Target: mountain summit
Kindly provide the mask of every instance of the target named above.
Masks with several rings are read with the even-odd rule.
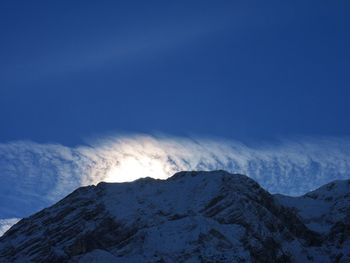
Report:
[[[107,262],[111,263],[122,262],[350,262],[350,180],[333,182],[301,197],[290,197],[279,195],[272,195],[247,176],[220,171],[200,172],[181,172],[166,180],[159,180],[147,178],[128,183],[101,183],[96,186],[81,187],[54,205],[18,222],[0,238],[0,262]]]

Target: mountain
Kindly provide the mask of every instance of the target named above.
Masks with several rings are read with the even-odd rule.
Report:
[[[0,219],[0,236],[1,236],[13,225],[19,221],[20,220],[16,218],[13,218],[9,219]]]
[[[0,238],[0,262],[81,262],[225,262],[350,262],[350,210],[350,180],[333,182],[301,197],[290,197],[279,195],[272,195],[247,176],[220,171],[211,172],[181,172],[166,180],[159,180],[147,178],[128,183],[101,183],[96,186],[81,187],[54,205],[18,222]]]

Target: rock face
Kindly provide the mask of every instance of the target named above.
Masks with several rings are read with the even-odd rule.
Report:
[[[243,175],[230,174],[222,170],[212,172],[180,172],[167,180],[141,179],[131,183],[101,183],[97,185],[80,188],[53,206],[18,222],[0,238],[0,262],[157,262],[350,262],[350,181],[336,181],[301,197],[290,197],[270,194],[259,186],[255,181]]]

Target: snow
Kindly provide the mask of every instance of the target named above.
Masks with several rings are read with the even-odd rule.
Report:
[[[291,197],[280,195],[275,195],[278,201],[283,205],[296,210],[298,214],[310,229],[320,233],[326,233],[336,222],[344,220],[347,215],[350,211],[350,180],[346,180],[342,181],[338,180],[325,185],[311,192],[299,197]]]
[[[74,251],[72,262],[88,263],[99,262],[117,263],[122,262],[195,262],[207,261],[218,262],[245,262],[253,261],[252,255],[264,255],[273,246],[278,257],[286,253],[292,257],[293,262],[325,262],[343,252],[343,260],[348,257],[350,240],[346,238],[343,244],[328,241],[319,245],[308,244],[308,234],[317,239],[318,235],[308,230],[304,225],[326,237],[331,228],[338,222],[346,222],[346,217],[350,211],[350,181],[336,181],[300,197],[291,197],[279,195],[271,195],[251,179],[243,175],[232,174],[222,171],[212,172],[181,172],[166,180],[146,178],[127,183],[101,183],[96,186],[80,188],[55,205],[29,218],[23,220],[14,226],[15,231],[7,232],[0,241],[0,253],[9,246],[22,257],[34,257],[36,252],[32,254],[32,246],[45,249],[45,244],[41,243],[43,235],[53,242],[51,249],[56,255],[65,257],[69,251]],[[296,222],[291,228],[289,223],[290,219]],[[115,223],[103,224],[105,220],[110,220]],[[116,242],[110,241],[110,237],[120,240]],[[61,232],[68,230],[62,238]],[[96,243],[92,242],[91,238],[96,239]],[[294,215],[290,210],[296,211]]]
[[[15,218],[11,218],[9,219],[0,219],[0,237],[13,225],[19,221],[21,219]]]
[[[205,177],[201,176],[192,176],[177,180],[171,180],[165,181],[149,179],[140,179],[134,183],[114,184],[101,184],[100,186],[106,188],[107,193],[104,197],[104,203],[110,212],[117,217],[121,215],[126,220],[142,215],[144,217],[149,217],[159,211],[164,214],[186,214],[192,209],[199,209],[213,197],[220,192],[221,182],[221,177],[212,175],[208,172]],[[209,175],[214,177],[210,181]]]

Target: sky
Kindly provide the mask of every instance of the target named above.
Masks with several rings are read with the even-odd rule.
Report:
[[[27,140],[42,143],[57,143],[72,147],[84,144],[88,138],[117,133],[169,134],[173,136],[199,136],[237,140],[244,142],[258,141],[297,136],[327,136],[343,138],[350,134],[349,112],[350,82],[350,1],[340,1],[27,1],[5,0],[0,2],[0,143],[22,140]]]
[[[55,203],[78,187],[102,182],[124,182],[146,177],[165,179],[182,170],[212,170],[221,169],[250,176],[269,192],[296,196],[304,194],[331,181],[350,179],[350,33],[350,1],[338,1],[145,1],[35,1],[1,0],[0,5],[0,235],[18,220]]]

